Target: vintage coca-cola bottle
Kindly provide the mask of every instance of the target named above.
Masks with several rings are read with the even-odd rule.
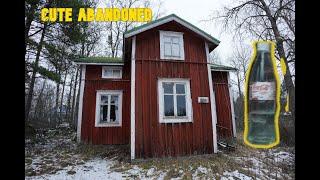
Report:
[[[249,69],[248,89],[246,98],[247,102],[247,134],[246,140],[251,144],[258,145],[269,145],[275,143],[276,139],[276,128],[275,123],[276,105],[277,107],[276,98],[276,91],[277,85],[274,71],[276,71],[274,68],[271,56],[271,43],[263,41],[264,42],[256,42],[256,55],[250,70]]]

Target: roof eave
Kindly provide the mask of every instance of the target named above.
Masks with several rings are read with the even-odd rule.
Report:
[[[231,72],[235,72],[238,70],[232,69],[217,69],[211,68],[211,71],[218,71]]]
[[[118,66],[122,66],[125,64],[123,63],[97,63],[83,62],[75,62],[75,64],[82,65],[103,65]]]

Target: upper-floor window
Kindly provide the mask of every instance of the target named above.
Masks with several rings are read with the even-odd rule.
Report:
[[[179,32],[164,31],[160,31],[160,58],[163,59],[169,59],[180,60],[184,60],[184,50],[183,33]]]
[[[121,79],[122,77],[122,67],[112,66],[103,66],[102,69],[102,78],[108,78],[117,79]]]

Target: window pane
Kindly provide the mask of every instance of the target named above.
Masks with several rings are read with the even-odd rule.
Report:
[[[163,83],[164,93],[167,94],[173,94],[173,87],[174,83]]]
[[[111,108],[110,111],[110,122],[118,122],[119,113],[118,109],[118,105],[111,105],[110,108]]]
[[[180,57],[180,48],[179,44],[172,44],[172,56],[176,57]]]
[[[164,56],[171,56],[171,43],[164,43]]]
[[[115,69],[114,71],[113,69],[113,77],[120,77],[120,70],[119,69]]]
[[[179,94],[185,94],[185,85],[183,84],[176,84],[176,93]]]
[[[186,99],[185,95],[177,95],[177,115],[180,116],[186,116]]]
[[[166,43],[171,43],[171,37],[169,36],[162,36],[165,38],[163,38],[165,43],[168,42]]]
[[[108,104],[108,95],[101,95],[101,98],[100,105],[103,105]]]
[[[104,76],[111,77],[112,75],[112,70],[110,69],[105,69],[104,74]]]
[[[179,41],[180,38],[176,37],[172,37],[172,43],[179,44],[180,44]]]
[[[115,104],[118,105],[118,95],[111,95],[111,104]]]
[[[173,95],[164,95],[164,115],[167,116],[174,116],[174,108]]]
[[[108,105],[101,105],[100,108],[100,123],[104,123],[109,121],[107,119],[108,115]]]

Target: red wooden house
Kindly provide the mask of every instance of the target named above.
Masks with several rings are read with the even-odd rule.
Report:
[[[131,159],[140,158],[170,156],[177,156],[193,154],[205,154],[217,152],[217,136],[232,137],[236,135],[231,91],[229,85],[229,72],[236,70],[225,66],[210,64],[208,54],[218,46],[219,41],[186,21],[173,14],[132,29],[124,34],[123,58],[106,58],[100,57],[82,58],[75,61],[82,67],[81,79],[78,124],[78,141],[95,144],[131,144]]]

